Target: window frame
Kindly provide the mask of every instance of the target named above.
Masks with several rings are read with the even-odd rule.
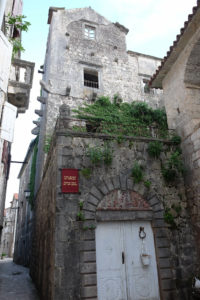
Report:
[[[89,24],[85,23],[84,26],[83,30],[84,38],[88,40],[95,41],[96,39],[96,27],[91,25],[92,24]],[[91,36],[91,32],[92,34],[94,36]],[[88,28],[88,33],[87,31]]]
[[[83,68],[83,83],[84,87],[89,88],[96,89],[100,89],[100,80],[99,71],[95,69],[89,68]],[[92,75],[96,76],[97,74],[97,80],[96,82],[91,80],[91,85],[90,87],[89,82],[87,86],[85,83],[85,81],[90,81],[85,79],[85,74]],[[93,87],[92,85],[93,83],[94,85]]]

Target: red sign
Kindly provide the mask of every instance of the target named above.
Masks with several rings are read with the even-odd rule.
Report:
[[[74,169],[62,169],[62,193],[78,193],[79,191],[78,173],[78,170]]]

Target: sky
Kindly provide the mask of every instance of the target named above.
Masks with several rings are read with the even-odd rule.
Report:
[[[49,26],[47,22],[49,7],[64,7],[67,9],[85,7],[91,7],[106,18],[112,22],[118,22],[128,28],[129,32],[127,36],[127,50],[138,52],[162,58],[164,57],[176,38],[188,17],[192,11],[192,7],[196,5],[197,0],[67,0],[24,0],[23,14],[31,24],[28,32],[22,34],[22,46],[26,49],[21,58],[36,63],[33,84],[30,100],[29,109],[25,114],[20,114],[17,119],[16,123],[14,141],[12,147],[12,160],[23,161],[27,151],[30,141],[36,137],[31,134],[31,130],[36,126],[31,122],[39,117],[33,112],[40,107],[39,103],[36,99],[40,92],[40,87],[39,82],[41,76],[38,72],[39,66],[43,64],[45,55],[47,38]],[[18,192],[18,182],[17,178],[21,165],[19,164],[11,164],[10,177],[8,182],[6,202],[6,207],[8,207],[14,193]]]

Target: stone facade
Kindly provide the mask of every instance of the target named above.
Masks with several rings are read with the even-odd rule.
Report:
[[[14,258],[14,262],[25,266],[29,266],[30,262],[31,249],[32,243],[32,231],[34,214],[33,213],[33,206],[30,201],[29,196],[30,198],[30,180],[32,164],[34,149],[35,145],[37,148],[36,139],[31,142],[28,150],[24,160],[26,163],[22,165],[18,178],[20,179],[19,194],[19,202],[16,233],[15,243]]]
[[[11,203],[10,207],[6,208],[4,212],[4,224],[2,232],[2,236],[0,244],[0,255],[1,257],[3,253],[5,255],[8,257],[13,257],[14,249],[15,236],[16,224],[18,209],[18,194],[14,194],[13,199],[11,202]]]
[[[74,299],[97,299],[96,260],[95,229],[99,222],[114,221],[124,221],[147,220],[151,221],[155,239],[157,265],[159,276],[159,285],[161,298],[168,300],[189,299],[190,288],[189,284],[194,270],[195,251],[193,234],[190,224],[183,180],[180,175],[173,184],[166,184],[162,176],[161,166],[168,158],[173,148],[169,141],[163,141],[164,149],[159,159],[152,159],[147,152],[148,143],[155,139],[139,138],[127,138],[122,144],[118,144],[114,137],[91,133],[75,133],[63,125],[70,123],[62,118],[58,121],[51,148],[47,158],[41,185],[36,198],[36,217],[31,267],[31,275],[40,291],[42,299]],[[102,148],[108,140],[113,151],[112,165],[107,166],[103,163],[94,167],[87,154],[88,147],[97,145]],[[61,192],[61,172],[63,168],[79,170],[79,194],[67,194]],[[135,184],[131,175],[133,165],[136,160],[143,167],[144,181]],[[173,216],[177,226],[174,228],[165,221],[166,210],[175,206],[179,206],[179,212]],[[89,167],[92,171],[90,178],[86,178],[81,171]],[[150,188],[146,187],[144,183],[147,180],[151,182]]]
[[[200,232],[200,184],[200,145],[199,141],[200,133],[200,126],[199,87],[199,71],[200,29],[199,25],[200,17],[200,5],[199,0],[197,5],[193,10],[193,15],[189,16],[189,21],[185,23],[185,26],[182,30],[178,40],[174,45],[170,54],[166,59],[165,63],[157,74],[152,83],[153,87],[163,87],[165,104],[168,120],[169,128],[176,129],[177,133],[182,137],[182,147],[184,159],[187,170],[185,176],[185,180],[188,202],[193,223],[196,233],[196,241],[198,245],[199,258],[200,256],[200,246],[199,242]]]
[[[110,22],[90,8],[85,8],[69,10],[50,8],[49,15],[49,22],[50,26],[45,61],[43,68],[44,75],[41,82],[42,92],[42,97],[37,97],[41,104],[41,110],[36,112],[40,117],[40,121],[38,125],[38,130],[34,128],[33,133],[40,131],[39,140],[39,150],[37,166],[36,187],[37,192],[41,181],[45,158],[43,148],[46,136],[51,136],[53,132],[58,114],[60,105],[66,104],[72,108],[76,108],[86,103],[92,103],[97,97],[101,95],[112,97],[118,93],[125,102],[142,101],[148,102],[152,107],[163,107],[162,92],[154,89],[149,90],[145,88],[146,84],[160,63],[161,59],[154,57],[126,50],[126,35],[129,30],[117,23],[115,24]],[[94,39],[87,38],[84,31],[88,28],[94,31]],[[88,75],[91,81],[87,81]]]

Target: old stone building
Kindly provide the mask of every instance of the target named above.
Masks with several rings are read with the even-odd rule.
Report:
[[[143,101],[148,102],[154,107],[163,106],[161,92],[157,90],[147,90],[146,84],[160,63],[160,59],[150,56],[130,51],[127,52],[125,39],[128,31],[125,27],[117,23],[114,24],[98,14],[91,8],[84,8],[71,10],[67,10],[58,8],[50,8],[49,13],[48,22],[50,26],[45,59],[43,70],[44,74],[41,82],[42,92],[42,97],[37,97],[41,104],[41,110],[35,112],[40,116],[40,122],[37,121],[38,127],[32,131],[37,134],[40,128],[38,151],[36,186],[36,191],[38,190],[41,180],[45,160],[43,150],[43,146],[46,138],[52,135],[58,114],[59,106],[65,103],[72,108],[76,108],[86,102],[91,103],[100,95],[105,95],[113,97],[115,94],[119,94],[123,101]]]
[[[18,210],[18,194],[14,194],[13,197],[12,201],[10,203],[10,207],[6,208],[4,212],[4,221],[2,233],[2,237],[0,243],[0,256],[3,257],[4,255],[8,257],[13,257],[14,250],[15,236],[16,225]]]
[[[30,144],[26,155],[24,160],[26,163],[22,165],[18,178],[20,179],[19,194],[18,214],[17,223],[15,243],[14,260],[15,263],[24,265],[25,266],[29,266],[30,262],[30,258],[32,235],[33,211],[31,187],[33,184],[32,179],[34,175],[33,165],[33,161],[35,156],[35,149],[37,149],[37,141],[35,138]]]
[[[164,98],[168,121],[169,128],[176,129],[177,133],[182,137],[182,149],[185,163],[187,170],[185,177],[185,183],[187,194],[188,204],[190,209],[190,213],[196,236],[196,242],[198,245],[198,255],[200,258],[200,172],[200,108],[199,103],[200,91],[199,52],[200,48],[199,44],[200,38],[200,28],[199,24],[200,18],[200,1],[197,1],[197,6],[193,8],[193,12],[185,23],[183,28],[164,59],[161,66],[153,77],[151,83],[151,87],[162,88],[164,92]]]
[[[192,279],[196,275],[197,251],[189,213],[184,181],[181,172],[177,172],[173,182],[167,182],[163,174],[166,166],[174,168],[181,164],[177,157],[180,153],[175,143],[168,138],[162,138],[152,130],[148,136],[125,136],[119,141],[115,135],[95,132],[86,132],[84,122],[74,118],[73,109],[86,104],[98,103],[98,97],[103,95],[117,98],[129,103],[135,101],[146,102],[153,108],[164,107],[162,91],[148,88],[147,84],[160,62],[157,58],[126,50],[125,36],[129,30],[118,23],[113,24],[90,8],[67,10],[60,8],[50,8],[48,22],[50,26],[45,62],[43,68],[44,75],[41,82],[42,94],[38,99],[41,103],[41,109],[35,112],[41,117],[35,122],[37,126],[33,131],[38,137],[38,149],[36,166],[34,216],[34,231],[30,264],[31,275],[39,290],[42,299],[54,300],[97,299],[101,300],[126,299],[170,300],[189,299],[191,295]],[[174,56],[178,59],[183,45],[191,45],[188,40],[193,31],[197,31],[199,8],[199,2],[174,48]],[[99,149],[103,154],[108,144],[113,157],[109,166],[103,159],[97,164],[91,161],[87,149]],[[160,71],[153,80],[153,87],[158,87],[156,81],[162,74],[166,74],[165,65],[173,68],[170,54],[162,63]],[[152,142],[162,143],[162,150],[159,156],[152,158],[148,150]],[[138,163],[144,174],[140,181],[134,180],[133,169]],[[172,119],[177,120],[170,112],[166,104],[169,127]],[[177,104],[173,97],[169,100],[164,86],[166,103]],[[184,78],[180,63],[180,79]],[[17,256],[23,255],[19,247]],[[178,123],[172,127],[177,130]],[[197,94],[196,88],[191,94]],[[179,121],[185,121],[185,116]],[[175,89],[170,87],[168,92]],[[20,229],[17,235],[21,236]],[[185,42],[181,44],[182,37]]]
[[[34,63],[26,61],[20,59],[21,30],[19,28],[17,21],[13,22],[17,16],[22,16],[23,0],[1,0],[0,5],[0,115],[2,116],[0,122],[0,158],[1,156],[0,165],[0,236],[3,225],[3,217],[5,202],[6,187],[9,174],[9,169],[11,158],[10,153],[14,130],[15,122],[18,113],[24,113],[28,107],[29,101],[30,90],[32,86]],[[10,22],[10,18],[14,19]]]

